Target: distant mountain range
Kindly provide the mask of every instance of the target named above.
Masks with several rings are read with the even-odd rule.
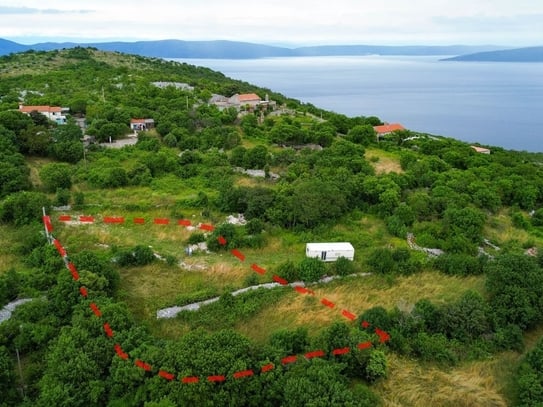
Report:
[[[172,40],[126,42],[107,42],[85,43],[65,42],[61,43],[49,42],[25,45],[0,38],[0,55],[4,55],[31,50],[44,51],[80,46],[85,47],[93,47],[106,51],[113,51],[150,57],[171,58],[228,59],[251,59],[271,57],[322,56],[391,55],[420,56],[461,55],[457,58],[500,53],[514,52],[510,55],[521,57],[524,53],[520,50],[509,50],[503,51],[503,47],[490,45],[476,46],[457,45],[445,46],[387,46],[365,45],[336,45],[290,48],[251,43],[219,40],[215,41],[194,41]],[[541,48],[526,48],[525,50],[538,49],[541,56]]]
[[[501,50],[474,53],[443,59],[446,61],[476,61],[499,62],[543,62],[543,46],[541,47],[531,47]]]

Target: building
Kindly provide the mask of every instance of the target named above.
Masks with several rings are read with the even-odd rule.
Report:
[[[354,258],[354,249],[351,243],[345,242],[337,242],[332,243],[306,243],[306,257],[318,258],[319,259],[326,262],[332,262],[336,261],[340,257],[344,257],[352,261]]]
[[[378,138],[389,134],[395,131],[405,130],[405,129],[401,124],[397,123],[392,123],[394,124],[387,124],[376,126],[373,127],[376,133]]]
[[[483,154],[490,154],[491,152],[491,150],[486,148],[475,146],[471,145],[473,146],[469,146],[473,149],[478,153]]]
[[[234,106],[238,107],[244,107],[246,106],[250,108],[254,108],[261,103],[262,99],[258,95],[254,93],[247,94],[235,94],[229,98],[229,103]]]
[[[37,112],[43,115],[52,121],[58,124],[66,124],[66,117],[63,113],[68,111],[68,108],[63,108],[55,106],[42,105],[34,106],[29,106],[19,105],[19,111],[28,115],[32,112]]]
[[[130,122],[130,129],[134,131],[139,131],[148,130],[154,128],[154,120],[149,118],[140,119],[138,118],[132,118]]]

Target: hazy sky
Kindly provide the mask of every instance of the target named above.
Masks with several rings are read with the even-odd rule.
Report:
[[[164,39],[203,40],[222,39],[284,45],[348,44],[492,44],[518,46],[543,45],[543,1],[539,0],[299,0],[154,0],[150,1],[130,0],[93,0],[89,1],[43,0],[0,0],[0,37],[27,44],[47,40],[59,41],[70,40],[97,41],[122,40],[126,41]]]

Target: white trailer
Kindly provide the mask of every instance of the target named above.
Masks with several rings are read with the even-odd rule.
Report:
[[[354,249],[351,243],[345,242],[332,242],[328,243],[306,243],[306,257],[311,257],[320,259],[322,261],[328,262],[332,262],[336,261],[340,257],[344,257],[352,261],[354,258]]]

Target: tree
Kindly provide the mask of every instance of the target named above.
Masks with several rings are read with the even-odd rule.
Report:
[[[0,221],[17,225],[22,225],[31,223],[37,221],[41,221],[42,215],[42,207],[45,207],[47,211],[50,206],[50,202],[44,194],[37,192],[22,191],[11,194],[4,200],[0,206]]]
[[[376,141],[377,134],[374,129],[372,125],[368,124],[362,125],[357,125],[350,129],[346,135],[346,139],[356,144],[360,144],[366,146],[370,145]]]
[[[543,319],[543,274],[535,259],[522,255],[504,254],[499,256],[492,262],[486,263],[485,270],[487,275],[486,286],[489,296],[489,303],[501,324],[516,324],[522,329],[533,327]]]
[[[18,394],[16,388],[16,378],[15,371],[12,360],[6,347],[0,345],[0,394],[2,394],[2,400],[0,405],[5,406],[15,405],[19,400]]]
[[[71,183],[71,175],[73,171],[71,166],[67,164],[59,163],[51,163],[43,166],[40,172],[40,178],[46,191],[51,192],[55,192],[59,188],[63,188],[70,189],[72,184]]]

